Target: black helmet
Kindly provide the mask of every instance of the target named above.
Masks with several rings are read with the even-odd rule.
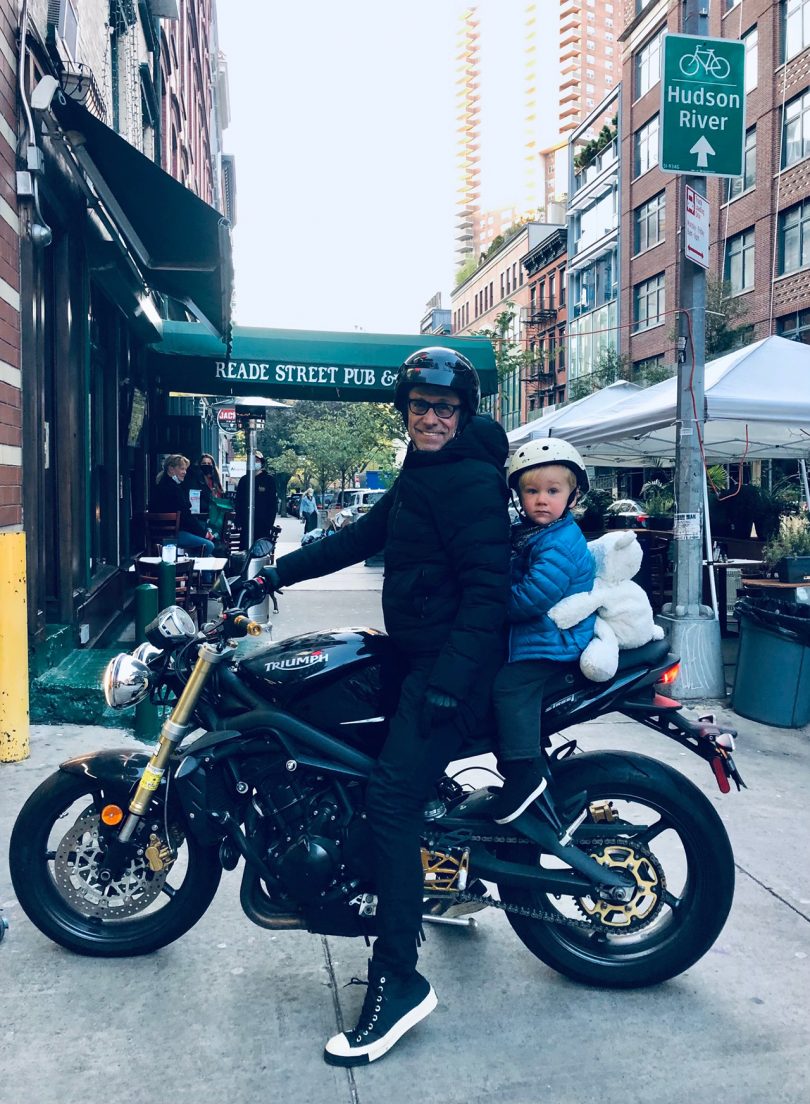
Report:
[[[421,385],[428,387],[451,387],[459,394],[466,408],[464,412],[469,417],[477,412],[480,399],[480,384],[477,372],[469,360],[460,353],[445,347],[428,347],[412,353],[399,368],[395,384],[394,405],[407,419],[407,399],[412,388]]]

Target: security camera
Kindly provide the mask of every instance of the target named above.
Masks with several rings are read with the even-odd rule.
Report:
[[[31,106],[34,110],[41,111],[47,110],[50,106],[54,96],[59,88],[59,83],[56,78],[50,75],[46,75],[41,78],[34,89],[31,98]]]
[[[47,226],[36,222],[31,224],[29,233],[33,245],[37,247],[44,248],[50,245],[52,241],[52,230]]]

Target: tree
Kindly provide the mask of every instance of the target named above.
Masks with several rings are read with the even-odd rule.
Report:
[[[298,451],[302,469],[310,478],[317,473],[321,487],[325,487],[329,482],[339,480],[342,490],[348,480],[374,463],[383,468],[390,468],[393,464],[395,445],[402,436],[403,430],[400,415],[388,404],[357,403],[353,404],[333,404],[336,408],[311,419],[300,419],[293,429],[293,440]]]
[[[706,298],[707,302],[705,342],[706,360],[743,345],[750,327],[733,325],[747,316],[747,308],[740,298],[733,295],[730,282],[721,280],[712,276],[707,276],[706,287]]]
[[[569,383],[568,396],[571,400],[582,398],[619,380],[629,380],[631,373],[629,361],[626,355],[621,354],[614,348],[610,346],[602,349],[598,356],[592,372],[576,377]]]
[[[470,257],[463,262],[456,273],[454,289],[460,287],[479,267],[478,262],[474,257]]]

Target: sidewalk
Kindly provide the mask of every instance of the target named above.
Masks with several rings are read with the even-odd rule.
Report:
[[[237,902],[240,870],[224,875],[219,894],[201,923],[178,942],[147,958],[107,961],[70,955],[39,935],[15,903],[8,875],[6,844],[0,850],[0,899],[11,926],[0,948],[4,1024],[0,1040],[0,1079],[21,1104],[81,1104],[100,1090],[122,1104],[140,1104],[145,1096],[178,1104],[279,1102],[295,1104],[486,1104],[495,1098],[513,1104],[599,1104],[616,1097],[624,1104],[717,1104],[805,1104],[810,1098],[807,995],[810,990],[810,872],[807,830],[810,730],[778,730],[739,719],[738,765],[750,789],[722,797],[707,765],[675,744],[618,716],[571,731],[586,748],[620,747],[649,754],[678,768],[709,796],[727,825],[737,860],[737,890],[731,916],[714,949],[684,975],[655,989],[624,992],[584,988],[556,975],[523,949],[502,914],[480,913],[476,930],[429,927],[421,961],[439,996],[439,1009],[382,1062],[351,1072],[326,1066],[320,1057],[325,1038],[353,1022],[366,990],[343,985],[353,976],[364,976],[368,950],[360,940],[261,930],[246,920]],[[137,746],[128,733],[40,725],[32,730],[30,760],[0,767],[0,835],[5,842],[25,796],[68,755],[101,746]],[[274,638],[351,623],[381,625],[378,588],[370,589],[289,588],[274,623]]]

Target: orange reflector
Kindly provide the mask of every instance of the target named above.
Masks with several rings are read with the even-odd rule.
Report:
[[[680,663],[679,662],[664,671],[658,682],[660,684],[668,685],[674,682],[678,676],[680,667]]]
[[[119,824],[122,820],[124,816],[123,810],[119,806],[112,804],[108,804],[102,809],[101,816],[102,821],[107,825],[113,826]]]

